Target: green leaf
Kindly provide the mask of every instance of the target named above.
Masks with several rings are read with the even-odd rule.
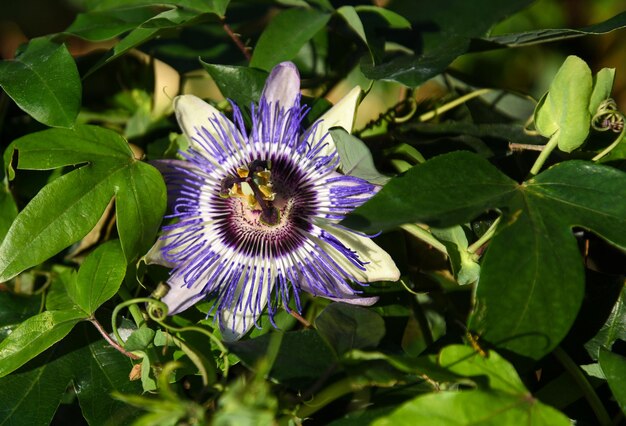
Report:
[[[402,405],[391,414],[373,422],[372,426],[406,426],[423,425],[434,426],[465,425],[469,426],[478,424],[498,426],[502,425],[555,426],[570,426],[570,421],[566,416],[554,409],[541,403],[527,394],[515,395],[494,391],[476,390],[456,392],[452,391],[437,392],[418,397]]]
[[[314,35],[322,29],[330,19],[331,15],[314,9],[292,8],[284,11],[274,17],[261,35],[255,47],[251,61],[250,66],[268,71],[280,62],[293,59],[303,45],[312,39]]]
[[[578,29],[543,29],[511,34],[507,34],[483,38],[483,40],[491,44],[512,47],[517,47],[550,42],[574,38],[590,35],[598,35],[610,32],[626,27],[626,12],[623,12],[603,22]]]
[[[604,324],[595,336],[584,345],[592,359],[597,360],[601,348],[611,349],[614,342],[619,339],[626,341],[626,285],[623,286],[618,299],[613,307],[609,316]]]
[[[565,152],[570,152],[579,147],[583,144],[588,134],[591,121],[589,110],[593,83],[590,69],[583,60],[575,56],[568,56],[554,78],[547,94],[537,105],[535,112],[535,125],[538,131],[544,136],[550,138],[557,133],[559,149]]]
[[[21,296],[5,291],[0,291],[0,342],[13,332],[23,321],[30,317],[35,315],[39,312],[41,305],[41,297],[33,296]]]
[[[175,6],[200,12],[215,14],[222,17],[225,13],[230,0],[168,0],[158,3],[159,4]],[[125,8],[134,6],[149,5],[153,6],[157,3],[153,0],[93,0],[92,5],[89,9],[97,11],[110,9]]]
[[[19,326],[5,339],[0,344],[0,377],[7,375],[21,366],[66,336],[78,322],[86,318],[84,313],[76,310],[66,311],[47,311],[29,318]]]
[[[398,29],[411,29],[411,23],[403,16],[388,9],[382,7],[367,5],[358,5],[354,7],[357,12],[364,13],[371,13],[376,14],[383,18],[387,23],[389,28]]]
[[[626,377],[626,358],[613,353],[606,349],[601,349],[599,355],[599,362],[611,390],[615,398],[623,413],[626,413],[626,384],[624,381],[624,377]]]
[[[0,246],[0,281],[6,281],[27,268],[42,262],[83,237],[94,227],[111,199],[116,199],[117,226],[123,251],[128,262],[147,251],[152,243],[165,211],[166,191],[161,175],[154,167],[134,159],[132,152],[123,138],[112,131],[92,126],[78,126],[75,130],[51,129],[27,135],[15,141],[13,146],[19,153],[18,169],[48,169],[88,163],[56,179],[44,187],[19,214]]]
[[[3,402],[0,406],[0,425],[49,425],[71,380],[67,370],[67,366],[63,359],[58,357],[61,351],[59,347],[55,346],[36,359],[37,364],[30,368],[25,368],[14,373],[0,378],[0,397]]]
[[[208,13],[204,14],[192,10],[174,8],[160,13],[144,22],[138,27],[134,29],[129,33],[97,62],[97,63],[88,70],[85,76],[88,76],[98,69],[119,57],[134,48],[158,36],[164,31],[169,29],[178,28],[197,23],[213,18],[213,15]]]
[[[458,152],[440,156],[412,168],[405,175],[394,178],[376,195],[346,218],[341,224],[367,232],[376,232],[389,229],[401,224],[421,222],[438,227],[467,223],[484,212],[496,210],[502,211],[502,219],[483,259],[480,280],[476,290],[476,303],[468,325],[485,339],[499,346],[533,358],[539,358],[551,351],[565,335],[574,321],[582,300],[584,285],[583,267],[576,241],[571,231],[572,226],[580,226],[590,230],[618,247],[626,248],[626,206],[622,201],[626,196],[626,174],[615,169],[580,161],[571,161],[560,163],[521,185],[511,180],[482,158],[468,153]]]
[[[320,335],[326,339],[335,350],[337,354],[341,355],[352,349],[357,349],[376,347],[385,334],[385,326],[384,321],[381,316],[374,312],[362,307],[341,303],[330,303],[319,315],[315,320],[315,325]]]
[[[482,376],[487,377],[489,389],[510,393],[524,394],[528,392],[515,369],[511,364],[494,351],[490,351],[488,357],[482,356],[471,347],[463,345],[451,345],[444,348],[439,355],[439,361],[441,366],[458,375],[473,378]]]
[[[134,29],[157,14],[156,10],[150,6],[143,7],[133,7],[84,13],[79,13],[73,23],[63,32],[91,41],[99,41],[111,39],[123,33]]]
[[[592,118],[595,115],[601,103],[605,100],[611,97],[611,95],[615,74],[615,68],[603,68],[594,76],[593,89],[590,99],[589,106],[589,112]]]
[[[345,175],[354,176],[364,179],[374,184],[383,185],[388,182],[390,178],[379,173],[375,166],[371,152],[365,143],[356,137],[351,135],[342,128],[335,128],[330,130],[330,133],[336,146],[340,161],[340,168]]]
[[[130,424],[130,420],[137,415],[137,410],[113,399],[109,396],[112,391],[141,394],[141,386],[138,381],[130,382],[127,375],[132,367],[131,361],[111,347],[99,337],[91,325],[84,324],[76,327],[67,339],[51,348],[19,370],[7,376],[0,378],[0,397],[4,403],[0,405],[0,424],[46,425],[50,423],[70,383],[74,384],[73,388],[78,397],[83,415],[91,426],[118,424]]]
[[[455,59],[469,50],[472,38],[485,36],[491,26],[520,9],[530,4],[532,0],[518,0],[503,2],[496,0],[481,0],[470,2],[462,0],[450,0],[443,8],[438,2],[392,2],[388,8],[409,20],[412,25],[412,31],[401,40],[415,40],[416,42],[401,50],[403,54],[392,55],[380,65],[361,64],[361,68],[366,78],[390,80],[414,87],[442,72]],[[413,52],[407,56],[404,52],[408,49]]]
[[[87,257],[81,266],[75,279],[70,281],[67,290],[69,295],[75,303],[89,315],[93,315],[97,308],[116,294],[124,278],[126,271],[126,260],[118,240],[113,240],[101,245]]]
[[[81,102],[81,82],[75,62],[65,46],[57,44],[45,38],[35,38],[19,51],[15,59],[10,61],[0,61],[0,85],[19,107],[38,121],[52,127],[73,127]]]
[[[4,239],[12,223],[17,216],[18,213],[17,206],[13,198],[12,194],[5,184],[0,184],[0,240]]]
[[[351,6],[343,6],[337,9],[337,13],[345,20],[352,29],[367,46],[367,38],[363,24],[357,13],[355,7]]]
[[[240,66],[235,66],[211,64],[199,60],[201,64],[213,79],[224,97],[233,100],[236,104],[242,108],[248,108],[252,102],[258,103],[266,80],[268,75],[266,71]]]

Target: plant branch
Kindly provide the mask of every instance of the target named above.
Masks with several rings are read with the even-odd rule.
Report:
[[[546,144],[533,165],[530,172],[530,175],[533,176],[537,175],[541,169],[543,165],[551,153],[556,147],[558,143],[560,131],[557,130],[551,137],[547,144]]]
[[[441,114],[458,106],[474,98],[481,96],[494,90],[495,89],[479,89],[458,98],[444,105],[433,110],[423,114],[419,116],[418,120],[422,122],[430,120]]]
[[[95,327],[109,344],[111,346],[124,355],[132,359],[136,360],[142,358],[132,353],[127,351],[120,345],[112,339],[100,323],[94,318],[90,318],[89,320]]]
[[[565,369],[572,377],[581,389],[585,398],[594,412],[601,426],[612,426],[612,421],[602,402],[595,391],[593,387],[589,382],[581,370],[571,358],[561,347],[557,347],[554,351],[553,354]]]
[[[222,20],[222,25],[224,30],[231,39],[239,49],[249,63],[251,59],[251,55],[249,50],[244,44],[240,38],[224,20]]]

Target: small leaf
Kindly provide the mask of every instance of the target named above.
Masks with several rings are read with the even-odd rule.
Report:
[[[207,63],[200,60],[201,64],[213,79],[224,97],[233,100],[240,108],[245,108],[249,107],[251,103],[258,103],[268,74],[267,72],[253,68],[238,66],[220,65]]]
[[[312,39],[314,35],[322,29],[330,19],[331,15],[314,9],[292,8],[284,11],[274,17],[261,35],[255,47],[251,61],[249,66],[263,69],[268,71],[280,62],[293,59],[303,45]]]
[[[336,10],[338,14],[341,15],[352,29],[367,46],[367,39],[363,25],[354,6],[343,6]]]
[[[594,337],[585,344],[585,347],[592,359],[597,360],[601,348],[611,349],[614,342],[619,339],[626,341],[626,285],[624,285],[616,302],[612,309],[610,314],[605,323]]]
[[[611,95],[615,74],[615,68],[603,68],[594,76],[593,89],[590,99],[589,106],[589,112],[592,118],[596,113],[601,103],[605,100],[611,97]]]
[[[19,107],[38,121],[52,127],[73,127],[81,102],[81,82],[75,62],[65,46],[57,44],[45,38],[37,38],[31,40],[26,46],[19,51],[15,60],[7,61],[0,61],[0,85]]]
[[[579,147],[583,144],[588,134],[591,121],[589,106],[592,90],[592,78],[590,69],[583,60],[575,56],[568,56],[554,78],[547,94],[537,105],[535,112],[535,125],[538,131],[544,136],[550,138],[558,132],[558,148],[565,152],[570,152]]]
[[[75,310],[68,311],[46,311],[30,318],[25,321],[0,343],[0,378],[12,372],[66,336],[78,322],[86,318],[85,313]]]
[[[67,290],[69,295],[79,307],[89,315],[93,315],[97,308],[116,294],[124,278],[126,270],[126,260],[118,240],[112,240],[100,246],[87,257],[81,266],[76,277],[68,283]]]
[[[600,349],[599,362],[611,390],[615,398],[623,413],[626,414],[626,384],[624,380],[626,376],[626,358],[625,358],[606,349]]]
[[[358,349],[376,347],[385,334],[385,327],[384,320],[378,314],[365,308],[342,303],[330,303],[320,314],[315,320],[315,325],[318,331],[330,344],[335,349],[337,354],[341,355],[352,349]]]
[[[431,228],[431,233],[445,245],[451,263],[452,269],[459,285],[466,285],[477,281],[480,274],[480,266],[476,261],[473,254],[468,252],[468,241],[465,232],[461,226],[457,226],[446,228]]]
[[[388,9],[382,7],[367,5],[358,5],[354,7],[357,12],[364,13],[371,13],[376,14],[383,18],[387,23],[389,28],[398,29],[411,29],[411,23],[403,16]]]
[[[373,157],[367,145],[356,137],[351,135],[342,128],[335,128],[330,130],[331,137],[335,143],[340,160],[340,167],[342,172],[346,175],[358,177],[378,185],[383,185],[388,182],[390,178],[379,173],[375,167]]]

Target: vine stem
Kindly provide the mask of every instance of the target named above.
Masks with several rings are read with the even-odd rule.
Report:
[[[365,388],[368,385],[349,377],[336,382],[324,389],[298,409],[296,416],[302,419],[306,418],[323,408],[330,403],[343,396]]]
[[[435,109],[419,116],[419,121],[422,122],[430,120],[441,114],[458,106],[474,98],[481,96],[490,92],[494,91],[494,89],[484,88],[486,89],[481,89],[471,92]]]
[[[141,358],[141,357],[127,351],[120,345],[112,339],[100,323],[94,318],[90,318],[89,320],[95,327],[109,344],[111,346],[118,351],[124,355],[132,359],[136,360]]]
[[[626,133],[626,126],[624,126],[624,127],[617,138],[608,146],[602,151],[592,158],[592,161],[597,161],[604,157],[606,155],[611,151],[621,142],[623,138]]]
[[[242,53],[248,62],[252,59],[250,53],[248,49],[241,40],[238,34],[236,34],[228,24],[222,19],[222,25],[224,30],[231,39],[239,49]]]
[[[553,150],[557,147],[559,136],[560,131],[557,130],[551,137],[548,142],[540,153],[532,167],[530,171],[530,175],[533,176],[537,175],[541,169],[543,165]]]
[[[497,227],[501,219],[501,216],[496,219],[482,236],[478,240],[473,243],[467,248],[467,252],[474,254],[487,242],[494,236]]]
[[[610,426],[613,424],[611,419],[602,402],[595,391],[593,387],[589,382],[580,369],[567,353],[560,347],[557,347],[553,352],[554,355],[564,368],[572,377],[579,386],[597,418],[601,426]]]

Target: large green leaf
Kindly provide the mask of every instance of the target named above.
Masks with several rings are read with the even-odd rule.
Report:
[[[293,59],[303,45],[312,39],[314,35],[322,29],[330,19],[331,15],[315,9],[293,8],[284,11],[272,19],[270,23],[264,31],[256,44],[251,61],[250,66],[263,69],[268,71],[280,62]]]
[[[459,425],[537,425],[565,426],[570,424],[569,419],[561,413],[535,399],[528,391],[519,377],[513,366],[492,350],[487,358],[476,352],[470,347],[459,345],[452,345],[444,348],[439,355],[440,365],[461,377],[467,377],[475,382],[475,388],[471,390],[434,392],[415,398],[402,405],[389,415],[383,417],[374,422],[374,426],[399,425],[432,425],[436,426]]]
[[[32,316],[36,315],[39,311],[41,306],[41,297],[33,296],[20,296],[5,291],[0,293],[0,342],[14,331],[13,330],[19,326],[21,322]]]
[[[89,315],[93,314],[98,307],[116,294],[124,278],[126,271],[126,260],[118,240],[112,240],[100,246],[86,258],[75,277],[66,284],[67,292],[72,300]]]
[[[116,199],[117,225],[122,247],[128,261],[145,252],[151,245],[165,210],[166,190],[160,173],[150,165],[136,160],[124,139],[115,132],[93,126],[80,126],[73,130],[52,129],[27,135],[15,141],[13,146],[19,153],[18,169],[51,169],[69,165],[84,165],[52,181],[42,189],[19,214],[0,246],[0,281],[5,281],[27,268],[42,262],[83,237],[94,227],[111,199]]]
[[[73,127],[81,102],[81,82],[75,62],[65,46],[54,43],[46,38],[37,38],[32,40],[19,51],[15,59],[10,61],[0,61],[0,85],[19,107],[38,121],[49,126],[58,127]]]
[[[405,43],[414,52],[409,55],[404,54],[392,56],[379,65],[362,64],[362,70],[366,77],[373,79],[393,80],[409,86],[415,86],[440,73],[455,59],[469,50],[471,38],[485,36],[490,27],[514,12],[530,4],[533,0],[517,0],[504,2],[496,0],[481,0],[470,2],[463,0],[446,1],[445,8],[439,2],[393,2],[388,7],[411,21],[412,29],[405,38],[398,40]]]
[[[47,349],[67,335],[77,323],[86,317],[84,313],[76,310],[68,310],[64,311],[46,311],[28,319],[15,328],[11,334],[0,343],[0,378],[12,372],[39,354]]]
[[[476,291],[476,302],[469,325],[485,339],[502,347],[533,358],[539,358],[552,350],[569,330],[580,306],[584,289],[583,268],[576,241],[570,229],[575,226],[587,228],[617,246],[626,248],[626,206],[622,201],[626,196],[626,174],[615,169],[580,161],[570,161],[558,164],[527,182],[520,185],[504,175],[485,160],[473,154],[458,152],[441,156],[414,167],[404,175],[393,179],[372,199],[349,215],[343,224],[367,232],[375,232],[392,228],[403,223],[422,222],[439,227],[465,223],[485,212],[499,210],[502,214],[502,219],[483,259],[480,279]]]
[[[0,425],[49,425],[52,418],[68,386],[72,382],[80,403],[83,415],[91,426],[118,424],[126,424],[137,414],[137,410],[111,398],[109,394],[113,391],[138,394],[142,392],[139,381],[132,382],[127,378],[132,365],[131,361],[112,348],[103,340],[96,337],[90,325],[85,324],[77,327],[67,339],[51,348],[12,374],[0,378],[0,397],[3,402],[0,406]]]

